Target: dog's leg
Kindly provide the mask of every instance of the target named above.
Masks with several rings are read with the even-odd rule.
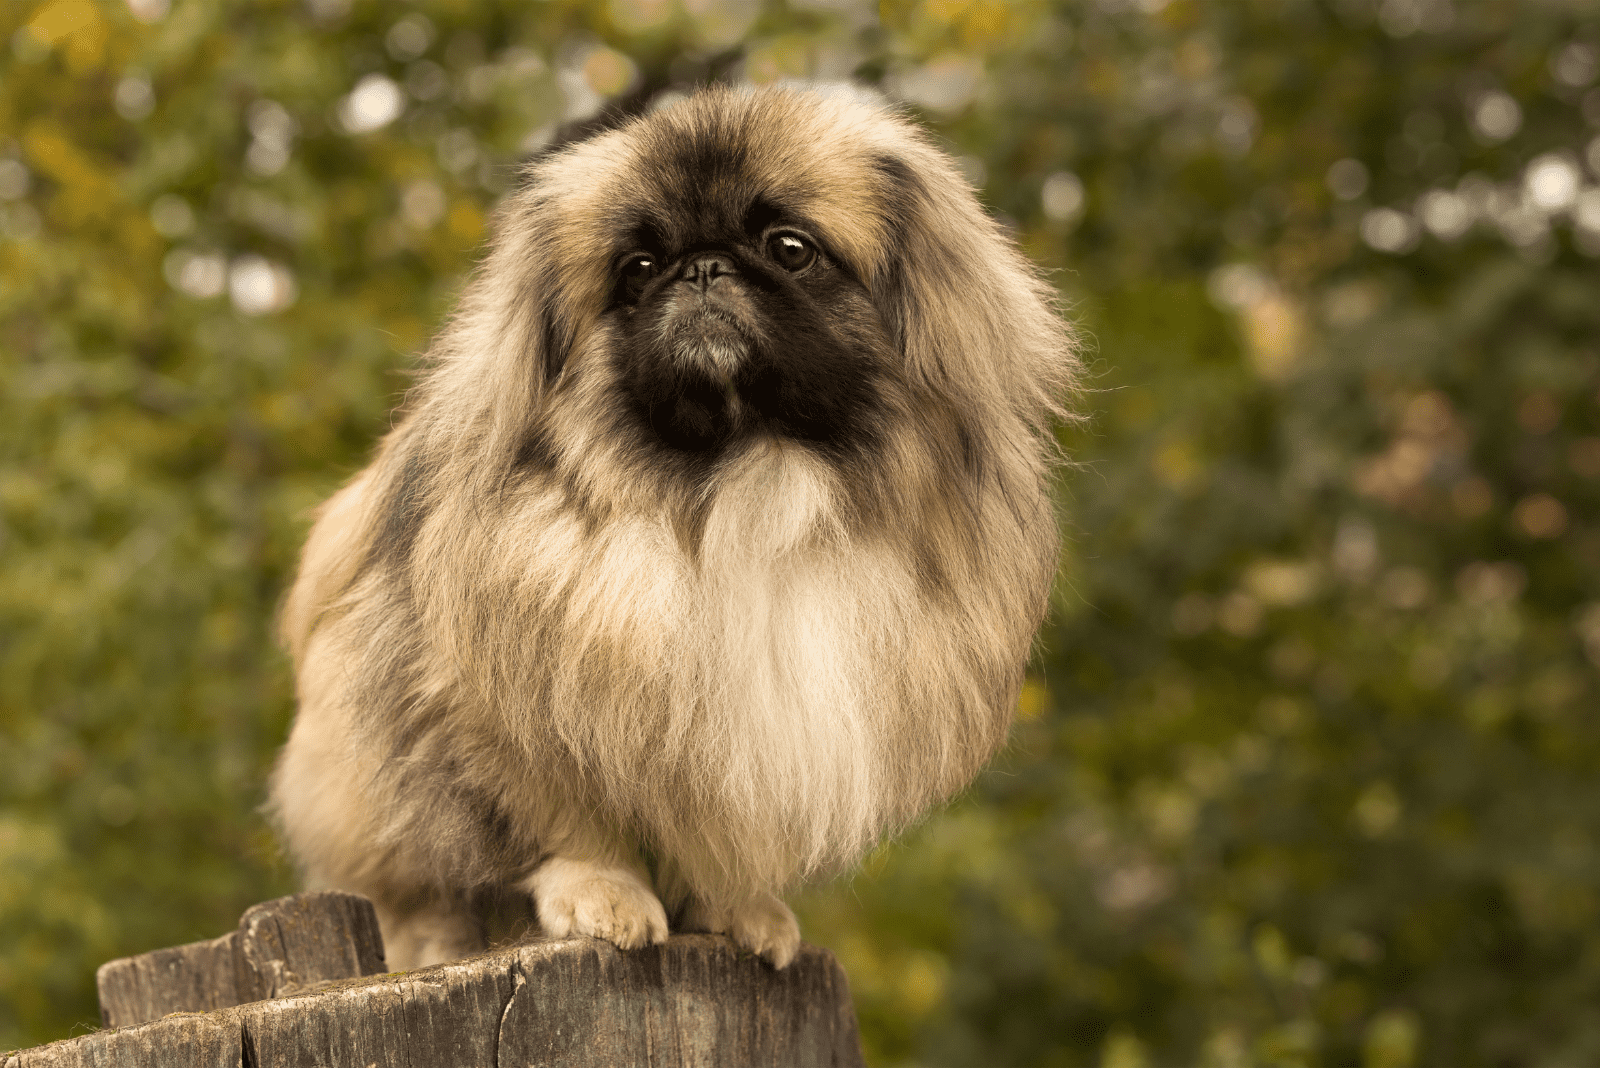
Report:
[[[483,951],[487,945],[483,924],[469,902],[457,895],[431,896],[415,904],[396,905],[382,895],[366,891],[373,900],[384,942],[386,965],[392,971],[403,971],[461,958]]]

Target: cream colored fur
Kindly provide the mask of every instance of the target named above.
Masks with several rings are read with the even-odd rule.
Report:
[[[299,715],[272,782],[272,806],[287,843],[312,883],[365,893],[377,902],[392,967],[409,967],[470,952],[482,943],[473,896],[488,887],[518,887],[532,895],[547,934],[599,936],[626,947],[662,940],[671,914],[680,927],[725,931],[781,968],[795,955],[800,931],[780,895],[805,877],[834,872],[968,782],[1003,739],[1056,564],[1056,530],[1047,490],[1051,425],[1075,369],[1068,336],[1036,275],[983,212],[950,161],[882,102],[858,91],[711,90],[545,159],[501,210],[490,255],[430,353],[428,370],[371,465],[320,509],[282,623],[298,672]],[[870,467],[845,464],[788,439],[760,437],[732,448],[699,485],[678,479],[615,433],[619,395],[605,295],[620,204],[671,210],[670,183],[656,178],[661,148],[713,134],[745,146],[749,182],[799,200],[865,288],[897,355],[880,397],[883,440]],[[518,464],[530,440],[541,444],[541,464]],[[688,353],[721,366],[737,356]]]

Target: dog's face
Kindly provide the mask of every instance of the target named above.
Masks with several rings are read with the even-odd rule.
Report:
[[[669,161],[657,189],[637,203],[615,246],[612,287],[606,314],[619,335],[614,367],[635,418],[666,448],[694,452],[717,451],[753,435],[792,439],[836,453],[858,450],[871,434],[879,379],[890,363],[890,339],[866,288],[828,242],[823,228],[794,197],[739,175],[731,146],[722,146],[721,157],[699,162],[729,176],[703,197],[680,161]]]
[[[870,460],[893,430],[906,386],[907,257],[918,242],[930,243],[926,189],[900,155],[932,156],[912,131],[879,104],[799,93],[703,93],[558,153],[532,169],[527,193],[510,221],[526,221],[524,250],[512,255],[533,270],[526,291],[538,294],[549,406],[551,433],[571,442],[600,424],[637,460],[660,471],[699,472],[755,441],[791,442],[832,463]],[[938,298],[921,301],[923,320],[938,318]]]

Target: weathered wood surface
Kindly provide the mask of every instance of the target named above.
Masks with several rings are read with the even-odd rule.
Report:
[[[133,1028],[102,1032],[0,1057],[0,1068],[157,1068],[276,1068],[357,1068],[405,1064],[438,1068],[508,1068],[531,1065],[595,1068],[618,1066],[861,1066],[856,1022],[844,973],[828,951],[805,945],[791,966],[778,972],[719,935],[677,935],[663,945],[629,952],[589,939],[526,943],[465,960],[410,972],[340,981],[297,994],[202,1014],[175,1016]]]
[[[339,892],[314,892],[285,897],[253,906],[244,913],[236,930],[222,937],[108,962],[96,972],[103,1026],[121,1027],[155,1020],[174,1012],[208,1011],[281,996],[323,981],[384,973],[382,939],[371,903],[363,897]]]

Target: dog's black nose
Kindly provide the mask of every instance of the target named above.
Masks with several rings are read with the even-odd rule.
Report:
[[[702,253],[692,257],[685,262],[680,276],[682,281],[703,291],[709,289],[719,277],[737,274],[737,268],[732,258],[725,253]]]

